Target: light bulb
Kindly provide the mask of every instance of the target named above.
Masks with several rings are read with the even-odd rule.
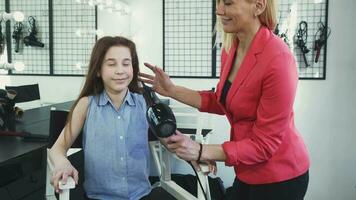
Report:
[[[24,21],[24,19],[25,17],[23,13],[19,11],[16,11],[13,13],[13,17],[16,22],[20,22]]]
[[[89,6],[94,6],[94,1],[93,0],[89,0],[88,3]]]
[[[25,68],[25,64],[24,63],[20,61],[16,61],[15,63],[14,61],[14,67],[16,71],[23,71]]]
[[[4,12],[2,15],[2,17],[5,21],[8,20],[12,19],[12,14],[10,13]]]
[[[98,9],[101,10],[105,9],[104,8],[104,6],[105,5],[102,4],[98,5]]]
[[[126,14],[130,14],[131,10],[129,6],[124,6],[124,13]]]
[[[78,37],[82,37],[82,33],[81,29],[78,29],[75,31],[75,35]]]
[[[82,69],[82,65],[84,65],[80,62],[78,62],[75,64],[75,68],[78,70],[81,70]]]
[[[118,3],[116,4],[115,5],[115,10],[119,10],[118,11],[122,9],[122,6]]]
[[[2,63],[0,63],[0,69],[7,70],[9,70],[13,68],[10,63],[4,62]]]
[[[107,6],[111,6],[113,2],[112,0],[106,0],[106,4]]]

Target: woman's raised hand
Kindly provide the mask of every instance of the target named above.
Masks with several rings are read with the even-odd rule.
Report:
[[[144,63],[146,67],[147,67],[153,71],[154,75],[151,75],[143,73],[139,73],[139,80],[152,85],[152,89],[157,92],[161,95],[170,97],[173,93],[173,91],[175,86],[168,76],[162,69],[152,65],[148,63]]]

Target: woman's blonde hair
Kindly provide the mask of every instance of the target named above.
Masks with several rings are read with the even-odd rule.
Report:
[[[267,0],[266,7],[264,11],[258,16],[260,21],[263,26],[265,26],[271,30],[274,31],[275,28],[277,23],[277,0]],[[217,17],[216,27],[216,31],[220,32],[222,38],[223,48],[228,51],[231,47],[233,43],[236,38],[236,33],[227,33],[223,31],[220,19]],[[223,0],[216,0],[217,4]],[[256,1],[254,0],[245,0],[248,1]]]

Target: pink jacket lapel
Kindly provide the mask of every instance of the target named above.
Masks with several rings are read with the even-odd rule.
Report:
[[[228,94],[226,101],[228,106],[231,101],[231,99],[238,90],[242,84],[243,82],[251,71],[257,64],[257,55],[261,53],[269,39],[271,34],[270,30],[263,26],[262,26],[256,34],[251,44],[236,76],[228,93]],[[237,45],[235,45],[234,48],[229,51],[234,54],[229,54],[229,61],[225,64],[229,64],[229,70],[226,70],[224,74],[224,78],[223,83],[225,83],[227,77],[232,66],[233,59],[236,51]]]

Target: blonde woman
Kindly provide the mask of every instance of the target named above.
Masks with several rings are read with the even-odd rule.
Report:
[[[272,33],[276,24],[276,2],[272,0],[217,0],[216,13],[223,29],[222,69],[216,92],[196,91],[175,85],[170,81],[169,77],[162,69],[146,64],[154,73],[154,76],[141,73],[141,80],[151,84],[156,91],[162,95],[170,97],[199,109],[200,111],[226,115],[231,125],[230,140],[220,144],[201,145],[180,133],[172,136],[164,140],[168,149],[177,154],[180,158],[190,161],[207,162],[214,165],[214,161],[224,161],[225,165],[234,167],[236,177],[233,186],[227,191],[226,199],[258,200],[303,200],[308,186],[309,156],[305,145],[294,124],[294,116],[293,107],[298,79],[296,64],[292,53],[282,40]]]

